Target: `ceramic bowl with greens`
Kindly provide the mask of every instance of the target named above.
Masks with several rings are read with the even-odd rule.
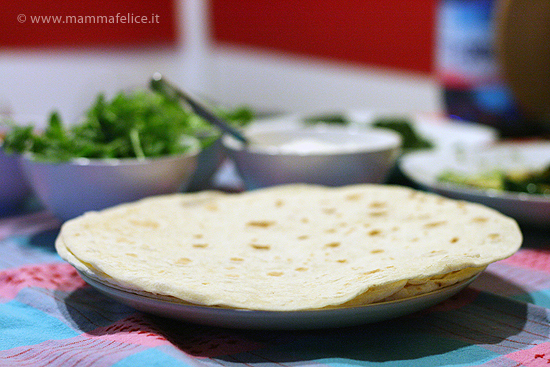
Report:
[[[64,124],[57,113],[52,113],[44,130],[37,131],[33,125],[14,125],[7,133],[4,146],[7,152],[21,155],[23,170],[33,190],[43,204],[63,221],[91,210],[95,210],[152,195],[164,194],[186,190],[197,174],[201,174],[200,155],[211,147],[219,138],[219,133],[213,127],[196,115],[184,109],[178,102],[158,93],[140,90],[127,93],[120,93],[110,100],[100,95],[79,121],[73,124]],[[240,116],[237,112],[224,112],[231,116]]]

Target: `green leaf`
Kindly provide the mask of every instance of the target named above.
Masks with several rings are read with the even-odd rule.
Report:
[[[51,161],[64,161],[80,157],[101,159],[106,158],[130,158],[157,157],[183,153],[189,149],[185,137],[190,136],[198,138],[203,147],[209,146],[220,135],[218,130],[200,117],[189,112],[173,97],[145,90],[138,90],[128,93],[122,91],[109,100],[103,94],[99,94],[92,105],[87,109],[78,123],[71,125],[63,125],[60,115],[54,111],[50,116],[45,130],[41,133],[35,131],[32,126],[13,126],[5,137],[4,149],[18,153],[32,152],[37,159]],[[237,125],[242,125],[252,121],[252,112],[248,109],[241,108],[231,111],[217,109],[217,113]]]

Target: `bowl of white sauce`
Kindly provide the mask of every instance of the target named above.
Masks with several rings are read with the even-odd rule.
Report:
[[[250,144],[244,144],[229,136],[224,136],[223,143],[228,154],[234,161],[239,175],[243,180],[247,189],[252,189],[284,184],[299,183],[317,184],[331,186],[339,186],[363,183],[383,183],[394,165],[401,151],[401,136],[393,131],[382,129],[351,129],[347,127],[313,128],[287,129],[251,132],[246,135]]]

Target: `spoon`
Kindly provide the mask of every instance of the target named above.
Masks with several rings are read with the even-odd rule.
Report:
[[[219,128],[224,132],[229,134],[246,145],[249,143],[248,139],[243,136],[244,135],[228,124],[228,122],[218,116],[200,102],[181,90],[177,88],[163,78],[161,73],[156,72],[153,75],[150,82],[150,86],[152,90],[172,96],[174,96],[185,102],[195,113]]]

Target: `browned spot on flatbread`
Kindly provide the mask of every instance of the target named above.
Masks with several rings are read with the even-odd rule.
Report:
[[[441,226],[447,224],[447,221],[434,221],[436,222],[432,222],[424,224],[424,227],[427,228],[433,228]]]
[[[477,223],[484,223],[488,222],[489,219],[485,217],[474,217],[473,219],[472,217],[472,222]]]
[[[492,240],[496,240],[500,238],[501,237],[500,234],[496,233],[492,233],[488,235],[488,238]]]
[[[252,244],[250,246],[255,249],[260,250],[268,250],[272,247],[269,245]]]
[[[269,227],[275,224],[275,221],[270,221],[265,220],[261,221],[251,221],[246,224],[249,226],[256,227],[265,228]]]
[[[369,213],[369,216],[374,217],[379,217],[386,216],[388,214],[387,211],[377,211]]]
[[[175,263],[177,264],[184,265],[191,263],[193,261],[190,259],[185,257],[181,257],[183,258],[179,258]]]
[[[157,228],[159,227],[159,223],[155,221],[150,220],[146,220],[130,219],[130,223],[131,223],[136,226],[140,227],[153,228],[151,229]]]
[[[213,203],[210,203],[205,206],[205,208],[209,211],[218,211],[219,209],[217,205]]]
[[[355,193],[354,194],[350,194],[346,196],[346,200],[351,201],[357,201],[361,199],[361,194]]]
[[[382,271],[379,269],[375,269],[367,272],[364,272],[363,275],[368,275],[376,273]]]

